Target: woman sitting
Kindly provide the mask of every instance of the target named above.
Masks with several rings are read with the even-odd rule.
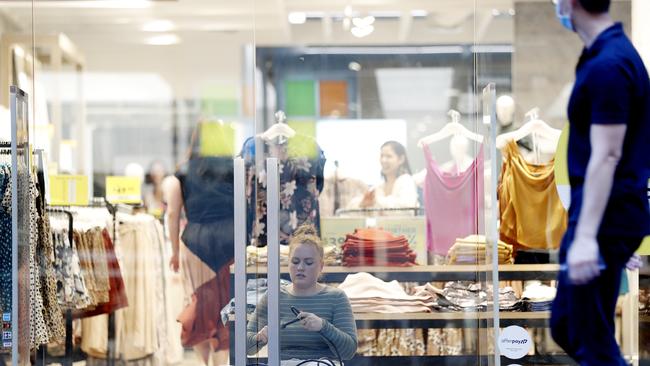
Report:
[[[350,303],[344,292],[336,288],[320,284],[318,280],[323,268],[323,247],[314,227],[310,225],[303,225],[297,229],[290,242],[289,268],[292,285],[281,288],[279,298],[280,308],[280,325],[286,324],[297,318],[301,319],[280,330],[280,338],[281,360],[295,359],[302,360],[328,358],[333,360],[337,359],[337,352],[343,360],[349,360],[355,355],[357,347],[357,337],[356,326]],[[267,297],[265,294],[260,301],[252,318],[247,327],[247,354],[254,354],[268,343],[267,318]],[[300,311],[297,316],[291,311],[293,306]]]

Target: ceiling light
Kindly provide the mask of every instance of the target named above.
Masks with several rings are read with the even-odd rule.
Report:
[[[374,30],[374,26],[370,25],[363,27],[354,26],[351,30],[352,35],[358,38],[362,38],[367,36],[371,34]]]
[[[361,64],[355,61],[351,61],[348,66],[349,70],[359,72],[362,68]]]
[[[288,20],[290,24],[303,24],[305,23],[307,18],[306,13],[302,12],[290,12],[288,15]]]
[[[351,17],[353,15],[353,11],[351,5],[350,7],[349,5],[344,8],[344,15],[347,17]]]
[[[172,45],[180,43],[181,40],[177,35],[173,34],[164,34],[166,35],[161,35],[150,37],[145,40],[145,43],[149,45]]]
[[[411,16],[414,17],[427,17],[429,13],[428,12],[427,10],[418,9],[416,10],[412,10],[411,12]]]
[[[156,20],[145,23],[141,29],[146,32],[167,32],[171,31],[175,29],[174,23],[168,20]]]
[[[492,8],[492,15],[496,17],[501,15],[501,13],[498,9],[494,8],[493,10]]]
[[[352,19],[353,24],[357,27],[363,28],[364,27],[371,26],[375,21],[375,17],[373,16],[367,16],[363,18],[360,17],[356,17]]]
[[[88,8],[101,9],[105,8],[110,9],[137,9],[148,8],[152,6],[152,2],[148,0],[105,0],[101,1],[89,0],[78,0],[74,1],[34,1],[34,6],[40,8],[79,8],[83,9]],[[3,2],[3,6],[12,7],[32,7],[32,2],[14,0],[12,1]]]

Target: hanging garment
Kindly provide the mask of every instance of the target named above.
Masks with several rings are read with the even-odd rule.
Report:
[[[30,304],[29,308],[30,312],[30,324],[31,348],[34,349],[40,345],[49,343],[50,340],[47,323],[45,317],[46,310],[43,302],[42,291],[41,271],[37,259],[37,249],[39,238],[39,216],[36,207],[36,202],[38,198],[38,191],[34,181],[30,179],[29,183],[29,262]]]
[[[39,214],[38,223],[38,246],[36,250],[37,256],[36,258],[39,269],[39,276],[38,280],[42,283],[40,296],[43,298],[44,316],[48,330],[48,335],[51,343],[63,341],[65,337],[65,332],[62,311],[57,298],[57,291],[56,274],[53,261],[54,255],[54,247],[52,239],[49,216],[43,206],[44,201],[39,197],[36,203]]]
[[[483,210],[484,204],[484,154],[482,144],[477,156],[472,164],[464,171],[456,175],[442,171],[432,156],[429,147],[425,145],[423,149],[427,163],[427,171],[424,189],[424,198],[426,217],[427,249],[437,255],[446,255],[457,238],[462,238],[472,234],[480,234],[484,228],[484,214]]]
[[[68,229],[56,229],[53,233],[53,239],[55,247],[55,268],[57,280],[58,300],[63,309],[84,309],[91,305],[91,299],[83,275],[76,246],[74,242],[70,243]]]
[[[262,156],[267,157],[273,156],[279,158],[280,198],[279,227],[281,243],[287,244],[294,231],[303,224],[312,224],[320,232],[320,219],[319,196],[324,184],[323,172],[326,160],[324,153],[312,138],[299,134],[282,144],[269,143],[268,149],[274,151],[273,155],[267,151],[262,152]],[[247,184],[246,191],[248,212],[247,216],[248,222],[249,243],[256,246],[265,246],[267,242],[267,225],[266,166],[259,166],[256,161],[265,161],[256,157],[255,144],[256,138],[251,138],[246,141],[242,150],[242,157],[246,160],[247,170]]]
[[[102,314],[108,314],[129,305],[120,267],[118,262],[113,244],[107,230],[104,229],[100,231],[102,240],[105,250],[108,271],[109,291],[109,301],[99,304],[95,307],[81,312],[75,313],[75,317],[81,318],[94,316]],[[99,231],[93,231],[93,233]]]
[[[514,141],[509,141],[503,149],[503,164],[498,190],[500,214],[500,237],[504,242],[514,245],[516,251],[518,247],[538,249],[554,249],[558,248],[567,226],[567,213],[561,202],[556,188],[553,161],[545,164],[530,164],[523,157]]]
[[[12,309],[11,299],[12,289],[11,284],[12,270],[12,240],[11,236],[12,232],[11,200],[3,199],[0,209],[0,268],[2,268],[0,271],[0,310],[4,313],[10,313]],[[10,187],[11,172],[7,165],[2,164],[0,167],[0,197],[4,198],[12,193],[7,191]]]

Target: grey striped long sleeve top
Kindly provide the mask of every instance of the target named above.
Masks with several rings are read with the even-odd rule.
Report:
[[[280,323],[283,324],[296,318],[289,306],[293,306],[300,310],[312,313],[324,320],[323,328],[318,332],[306,331],[299,322],[280,330],[280,339],[281,359],[316,359],[324,357],[336,359],[336,354],[326,342],[323,335],[335,346],[343,360],[348,360],[355,356],[357,346],[357,336],[356,325],[349,300],[343,291],[333,287],[327,286],[316,295],[308,296],[296,296],[289,294],[283,287],[280,292]],[[267,298],[265,294],[259,302],[255,312],[247,327],[247,354],[254,354],[265,345],[257,343],[255,336],[267,323]]]

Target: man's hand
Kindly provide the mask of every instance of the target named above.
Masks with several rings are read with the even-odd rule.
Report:
[[[637,270],[643,267],[644,264],[640,256],[636,254],[634,254],[628,261],[625,267],[629,270]]]
[[[567,255],[568,274],[571,282],[577,285],[586,284],[595,278],[600,274],[599,261],[599,247],[596,238],[586,235],[577,235],[572,242]]]

